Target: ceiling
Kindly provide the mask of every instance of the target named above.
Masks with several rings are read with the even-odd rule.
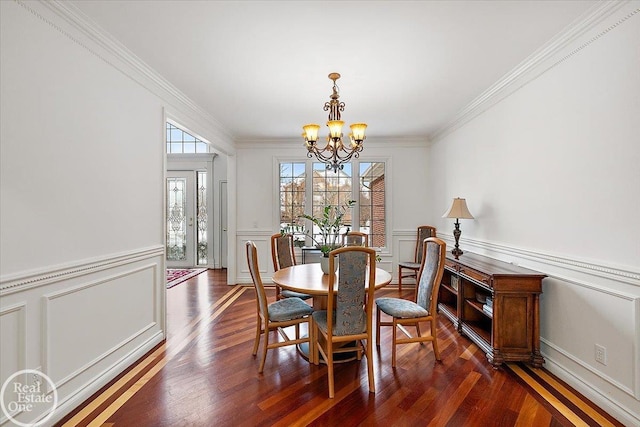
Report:
[[[325,123],[327,116],[322,107],[329,98],[332,83],[327,77],[330,72],[340,72],[340,98],[346,105],[342,118],[347,123],[366,122],[368,137],[429,138],[466,106],[520,63],[581,17],[595,2],[589,1],[214,1],[154,1],[83,0],[71,2],[92,20],[218,121],[236,141],[299,137],[305,123]]]

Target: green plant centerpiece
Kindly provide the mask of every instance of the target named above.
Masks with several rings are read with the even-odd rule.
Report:
[[[323,257],[328,257],[331,251],[341,246],[341,240],[340,230],[344,227],[343,220],[345,215],[349,209],[353,208],[356,202],[355,200],[349,200],[340,206],[328,205],[323,208],[321,217],[316,217],[305,214],[300,215],[299,218],[309,219],[319,231],[314,233],[314,229],[310,232],[305,233],[311,237],[317,248],[322,252]]]

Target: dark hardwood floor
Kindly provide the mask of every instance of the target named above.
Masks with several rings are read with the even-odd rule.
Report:
[[[257,373],[259,360],[251,355],[255,329],[255,303],[253,287],[227,285],[225,270],[211,270],[167,290],[167,340],[58,424],[66,426],[290,426],[296,425],[337,426],[379,425],[386,426],[620,426],[616,421],[543,369],[534,369],[522,364],[509,364],[498,369],[492,367],[478,347],[456,332],[448,320],[440,316],[438,333],[442,362],[435,363],[431,346],[415,344],[398,347],[397,369],[391,369],[391,330],[385,327],[374,361],[376,393],[368,393],[366,361],[352,361],[335,366],[335,399],[328,399],[326,366],[311,365],[299,355],[293,346],[269,351],[263,375]],[[398,296],[397,287],[386,287],[376,295]],[[403,297],[410,298],[413,289],[404,289]]]

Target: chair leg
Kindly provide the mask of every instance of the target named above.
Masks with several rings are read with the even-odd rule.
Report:
[[[328,371],[328,377],[329,397],[334,399],[334,374],[333,357],[333,353],[330,348],[328,343],[326,358],[327,365]]]
[[[309,336],[310,340],[309,345],[309,361],[315,365],[319,365],[319,358],[317,344],[317,331],[315,323],[312,318],[310,318],[309,331]]]
[[[380,344],[380,339],[381,319],[381,312],[380,308],[376,305],[376,344],[379,348]]]
[[[398,284],[400,295],[402,292],[402,267],[399,267],[399,271]]]
[[[397,332],[397,328],[396,319],[394,316],[392,327],[393,327],[392,340],[392,367],[395,368],[396,366],[396,352]]]
[[[432,342],[435,358],[437,361],[441,361],[441,358],[439,352],[437,340],[436,320],[435,318],[431,320],[431,330]]]
[[[261,317],[258,314],[257,319],[257,324],[256,335],[252,354],[255,356],[257,353],[262,327]]]
[[[367,354],[366,354],[368,370],[369,390],[370,392],[375,393],[375,386],[372,355],[373,350],[373,346],[370,337],[367,340]]]
[[[262,373],[263,371],[266,359],[266,356],[269,344],[269,333],[270,331],[267,324],[265,324],[265,329],[264,333],[265,337],[263,350],[260,364],[258,373]]]

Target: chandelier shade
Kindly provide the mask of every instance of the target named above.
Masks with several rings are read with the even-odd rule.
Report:
[[[345,163],[350,161],[353,157],[357,158],[363,149],[363,142],[366,138],[365,132],[367,127],[366,123],[355,123],[350,126],[351,132],[349,135],[350,144],[345,145],[343,142],[343,132],[344,122],[341,118],[341,113],[345,106],[344,102],[339,102],[339,89],[335,81],[340,78],[340,73],[332,73],[328,76],[333,82],[333,92],[330,97],[330,101],[326,102],[324,106],[324,110],[329,111],[328,120],[326,124],[329,130],[327,138],[327,144],[323,147],[318,146],[320,124],[308,124],[303,126],[303,137],[305,142],[305,146],[308,150],[307,157],[311,158],[315,156],[320,161],[325,163],[327,170],[332,170],[336,173],[338,169],[343,169]]]

